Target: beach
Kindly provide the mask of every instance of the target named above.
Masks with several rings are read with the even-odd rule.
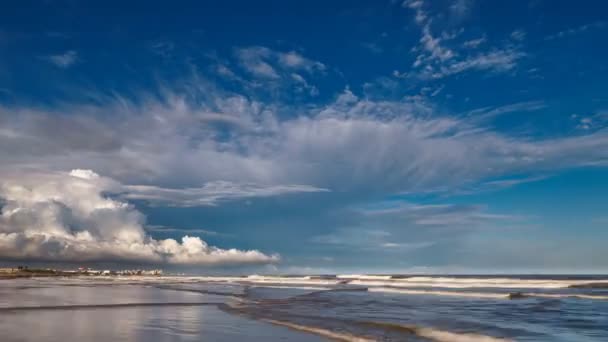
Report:
[[[387,276],[343,275],[339,276],[299,276],[283,277],[261,276],[235,277],[173,276],[151,277],[141,276],[119,277],[37,277],[0,280],[0,328],[4,341],[61,341],[70,340],[103,341],[225,341],[248,340],[273,341],[455,341],[459,342],[532,341],[605,341],[608,337],[608,294],[605,289],[608,279],[597,276],[578,277],[502,276],[498,277],[462,276]]]

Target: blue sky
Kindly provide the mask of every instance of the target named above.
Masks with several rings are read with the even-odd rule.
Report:
[[[294,273],[377,272],[563,272],[592,273],[608,271],[606,244],[608,240],[608,95],[605,84],[608,74],[608,5],[598,1],[547,1],[411,0],[405,1],[285,1],[132,2],[24,1],[4,6],[0,19],[0,200],[0,257],[11,260],[160,263],[202,272],[271,272]]]

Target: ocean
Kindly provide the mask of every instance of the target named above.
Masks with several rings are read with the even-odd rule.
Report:
[[[473,276],[338,275],[324,276],[254,276],[243,277],[209,277],[197,276],[32,278],[0,280],[0,340],[4,342],[21,341],[324,341],[421,341],[482,342],[509,341],[608,341],[608,276]]]

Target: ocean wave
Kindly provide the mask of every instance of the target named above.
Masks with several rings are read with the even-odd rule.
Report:
[[[332,289],[333,288],[327,287],[308,286],[302,285],[304,286],[292,285],[287,286],[285,285],[273,285],[258,284],[250,286],[253,288],[264,288],[285,289],[297,289],[301,290],[322,291],[331,291]]]
[[[422,295],[452,296],[457,297],[487,298],[496,299],[505,299],[509,298],[509,294],[501,293],[493,293],[471,292],[438,291],[422,290],[400,289],[395,288],[379,287],[368,287],[368,292],[395,293],[399,294]]]
[[[394,330],[438,342],[513,342],[513,340],[489,336],[476,333],[458,333],[426,327],[410,326],[391,323],[377,322],[359,322],[359,325],[371,326],[382,329],[389,330]],[[322,328],[271,319],[261,319],[263,321],[295,330],[314,334],[331,339],[339,341],[356,342],[374,342],[379,340],[372,337],[364,336],[358,336],[342,332],[337,332]]]
[[[608,296],[604,295],[598,295],[576,294],[556,294],[534,293],[524,293],[523,296],[537,297],[548,298],[577,298],[581,299],[602,300],[608,300]]]
[[[523,288],[558,289],[579,286],[590,282],[588,281],[538,280],[524,280],[500,278],[492,279],[468,279],[446,278],[414,277],[416,278],[381,280],[353,279],[348,283],[352,285],[371,286],[381,286],[404,287],[408,288],[417,287],[465,288]],[[594,282],[595,286],[605,283]],[[604,284],[608,285],[608,282]]]
[[[569,294],[529,293],[515,292],[517,293],[497,293],[453,291],[420,290],[380,287],[371,287],[366,290],[369,292],[392,293],[415,295],[431,295],[442,296],[463,297],[478,298],[501,299],[516,299],[533,297],[562,299],[571,298],[598,300],[608,300],[608,296],[600,295],[576,294]]]
[[[416,328],[416,335],[422,337],[433,340],[439,342],[509,342],[514,340],[509,339],[499,338],[489,336],[473,333],[456,333],[428,328]]]
[[[422,327],[411,325],[405,325],[394,323],[371,321],[360,322],[361,325],[402,332],[438,342],[511,342],[514,340],[494,337],[475,333],[458,333],[426,327]]]
[[[331,339],[339,341],[354,342],[375,342],[377,339],[371,339],[366,337],[356,336],[350,334],[332,331],[331,330],[288,322],[271,319],[262,319],[262,321],[277,325],[286,327],[295,330],[314,334]]]
[[[371,275],[351,274],[346,274],[342,275],[336,275],[336,278],[341,279],[351,279],[370,280],[387,280],[392,279],[392,276],[388,275]]]

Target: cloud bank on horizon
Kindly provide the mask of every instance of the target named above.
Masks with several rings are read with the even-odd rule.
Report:
[[[601,85],[608,75],[608,48],[596,44],[608,28],[597,4],[565,9],[578,15],[564,16],[556,3],[515,1],[499,8],[474,0],[379,2],[363,0],[333,4],[311,3],[272,4],[277,16],[267,19],[261,6],[217,7],[192,2],[183,8],[164,9],[152,2],[146,14],[133,4],[100,6],[100,13],[118,11],[125,15],[104,23],[88,16],[80,5],[63,3],[8,8],[0,27],[0,48],[8,53],[0,59],[0,258],[61,261],[86,260],[202,265],[263,265],[281,263],[280,270],[447,270],[606,269],[608,256],[596,245],[606,240],[604,192],[608,190],[608,101]],[[42,25],[22,18],[42,16],[56,9]],[[156,24],[159,16],[168,20],[161,33]],[[124,19],[138,16],[141,27]],[[203,231],[209,244],[195,235]]]
[[[209,245],[199,237],[183,236],[180,243],[173,239],[157,240],[145,234],[143,215],[129,204],[107,197],[104,193],[118,190],[121,185],[110,179],[104,178],[89,170],[75,169],[68,173],[40,174],[21,175],[17,178],[5,177],[0,183],[0,197],[4,202],[0,218],[0,250],[4,258],[63,261],[122,261],[195,265],[250,264],[273,263],[279,261],[279,255],[267,255],[255,250],[244,251],[235,249],[223,249]]]

